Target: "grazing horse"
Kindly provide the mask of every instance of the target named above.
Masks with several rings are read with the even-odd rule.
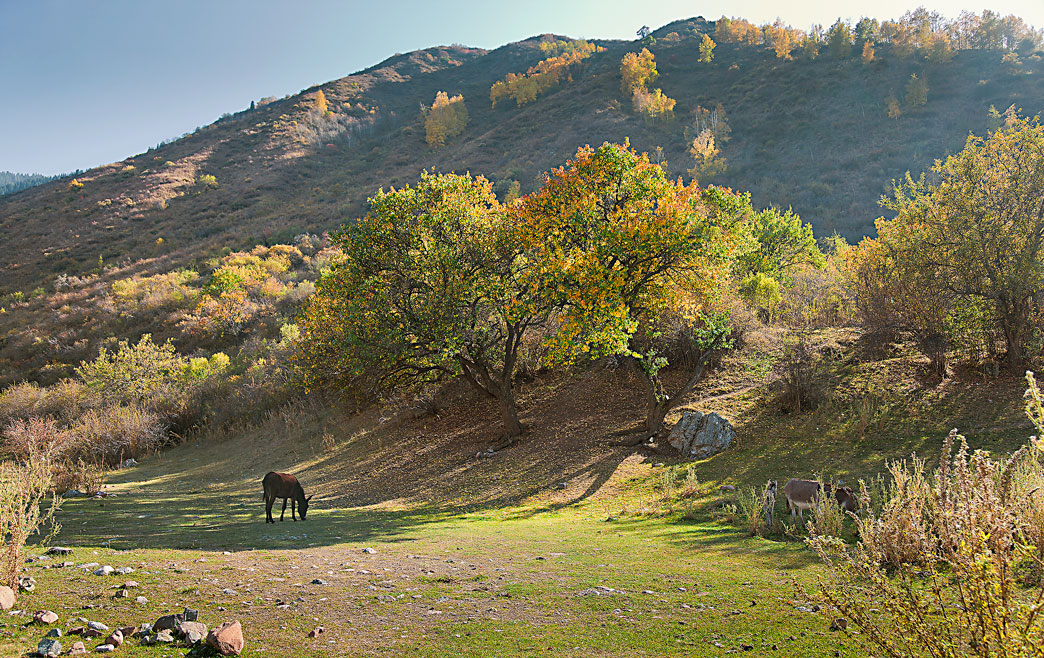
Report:
[[[831,496],[831,483],[822,485],[817,481],[792,478],[785,484],[783,489],[790,512],[793,520],[796,512],[803,522],[803,510],[817,508],[819,502],[820,490],[823,489],[826,496]]]
[[[303,488],[295,476],[286,473],[268,472],[262,481],[263,489],[263,495],[266,505],[266,523],[273,523],[272,510],[276,498],[282,498],[283,502],[280,521],[283,521],[288,498],[291,502],[292,520],[297,521],[295,510],[300,512],[301,520],[305,520],[309,502],[313,496],[305,497]]]

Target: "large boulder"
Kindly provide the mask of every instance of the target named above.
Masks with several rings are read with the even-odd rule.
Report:
[[[211,630],[206,640],[206,644],[224,656],[240,655],[244,647],[244,640],[241,625],[239,621],[226,622]]]
[[[705,414],[698,411],[685,411],[670,433],[667,441],[686,459],[700,459],[709,457],[729,447],[735,436],[735,431],[729,421],[716,413]]]

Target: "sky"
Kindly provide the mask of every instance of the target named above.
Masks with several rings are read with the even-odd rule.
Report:
[[[396,53],[453,43],[489,48],[548,32],[579,38],[632,39],[641,25],[657,28],[672,21],[701,15],[710,20],[724,14],[762,23],[778,18],[798,28],[866,15],[881,19],[895,18],[917,4],[895,0],[810,1],[720,0],[542,0],[510,1],[284,0],[0,0],[0,171],[55,174],[117,161],[211,122],[223,114],[244,109],[251,101],[267,96],[281,96],[364,69]],[[989,8],[1001,14],[1016,14],[1037,27],[1044,26],[1044,0],[990,0]],[[964,9],[981,12],[985,5],[969,5],[966,0],[923,1],[924,6],[954,18]]]

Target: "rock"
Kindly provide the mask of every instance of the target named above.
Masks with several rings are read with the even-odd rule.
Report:
[[[100,576],[107,576],[111,574],[115,571],[114,568],[108,565],[104,565],[94,571],[93,570],[93,575]]]
[[[15,592],[9,587],[3,584],[0,588],[0,610],[4,611],[9,610],[15,605],[16,599]]]
[[[223,623],[211,631],[207,637],[206,644],[224,656],[238,655],[244,649],[244,640],[240,621],[236,621]]]
[[[153,629],[151,624],[147,623],[143,623],[134,634],[134,635],[139,637],[143,637],[149,634]]]
[[[162,616],[153,624],[153,628],[157,631],[170,630],[180,623],[186,621],[184,615],[180,614],[174,614],[172,615],[166,615]]]
[[[100,566],[98,562],[91,562],[80,565],[79,567],[77,567],[86,571],[94,568]]]
[[[206,625],[202,623],[194,621],[182,621],[174,629],[175,634],[184,641],[185,645],[190,647],[204,640],[207,635],[208,630]]]
[[[705,414],[698,411],[686,411],[672,429],[668,437],[670,444],[686,458],[697,459],[709,457],[729,447],[736,433],[729,421],[716,413]]]
[[[554,488],[558,490],[563,490],[567,488],[567,484],[563,482],[562,482],[555,484]]]
[[[59,640],[51,638],[43,638],[38,644],[35,655],[47,657],[52,657],[59,656],[62,650],[62,646]]]
[[[376,549],[371,548],[367,547],[362,549],[362,552],[368,554],[374,554],[377,552]]]
[[[76,489],[72,489],[65,492],[64,497],[80,497],[85,495],[84,493]]]
[[[121,586],[125,589],[137,588],[140,584],[136,581],[127,581]]]
[[[121,464],[121,468],[128,468],[133,467],[138,465],[138,463],[134,458],[129,458],[124,460]]]
[[[137,626],[125,626],[118,629],[121,634],[122,634],[124,639],[130,638],[138,633],[139,629]]]
[[[82,636],[86,638],[94,638],[103,636],[104,632],[100,630],[92,629],[88,628],[81,633]]]
[[[317,578],[313,580],[312,579],[311,584],[318,585],[328,585],[327,581]]]
[[[114,598],[129,598],[129,591],[125,589],[120,589],[122,590],[118,590],[114,595]]]
[[[35,590],[36,582],[34,578],[30,576],[25,575],[17,577],[17,584],[20,591],[31,592]]]
[[[34,614],[34,621],[41,624],[50,625],[56,623],[59,618],[57,614],[52,611],[39,611]]]
[[[88,629],[93,631],[104,632],[109,630],[109,627],[101,622],[89,621],[87,624]]]
[[[105,643],[111,645],[115,648],[123,644],[124,640],[124,634],[118,629],[112,632],[105,641]]]
[[[72,549],[67,547],[59,547],[55,546],[49,548],[46,552],[47,554],[64,556],[72,554]]]
[[[843,631],[847,629],[848,624],[847,619],[843,618],[838,618],[832,621],[830,628],[831,631]]]
[[[44,637],[49,637],[58,638],[62,637],[62,633],[61,629],[57,628],[52,628]]]
[[[106,653],[113,652],[116,648],[114,645],[106,643],[107,644],[102,644],[95,647],[94,651],[100,653]]]
[[[235,590],[228,588],[224,588],[221,593],[227,596],[236,596],[237,594]]]
[[[184,620],[190,622],[196,622],[198,619],[198,611],[193,609],[185,608],[182,614],[184,616]]]
[[[154,642],[161,643],[173,643],[174,639],[172,631],[169,629],[159,630],[154,639]]]
[[[308,632],[307,637],[312,638],[316,638],[325,631],[324,627],[319,626]]]
[[[135,602],[140,605],[145,605],[148,603],[148,599],[143,596],[139,596],[135,598]]]
[[[71,646],[70,650],[69,655],[83,655],[87,653],[86,647],[83,642],[77,641]]]
[[[115,569],[115,573],[121,575],[127,575],[134,572],[134,568],[124,566],[119,568]]]
[[[730,485],[726,484],[728,485],[721,485],[718,489],[722,492],[734,492],[736,491],[736,487],[734,485]]]

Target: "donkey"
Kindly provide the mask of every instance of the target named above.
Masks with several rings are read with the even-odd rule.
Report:
[[[272,508],[277,498],[282,498],[283,502],[280,521],[284,520],[287,498],[291,501],[292,520],[297,521],[295,510],[300,512],[301,520],[305,520],[311,496],[305,497],[303,488],[295,476],[286,473],[268,472],[262,481],[263,489],[263,495],[266,505],[266,523],[275,523],[272,514]]]
[[[828,498],[831,494],[831,483],[821,485],[818,481],[792,478],[784,485],[783,491],[786,497],[787,505],[793,520],[796,514],[803,520],[803,510],[808,509],[814,509],[819,503],[820,491],[821,487]]]
[[[773,515],[776,499],[778,484],[776,480],[768,480],[764,491],[763,500],[763,512],[765,519],[766,527],[771,529],[773,525]]]
[[[855,513],[859,511],[860,507],[859,497],[850,486],[838,486],[834,492],[834,496],[837,502],[845,512]]]

